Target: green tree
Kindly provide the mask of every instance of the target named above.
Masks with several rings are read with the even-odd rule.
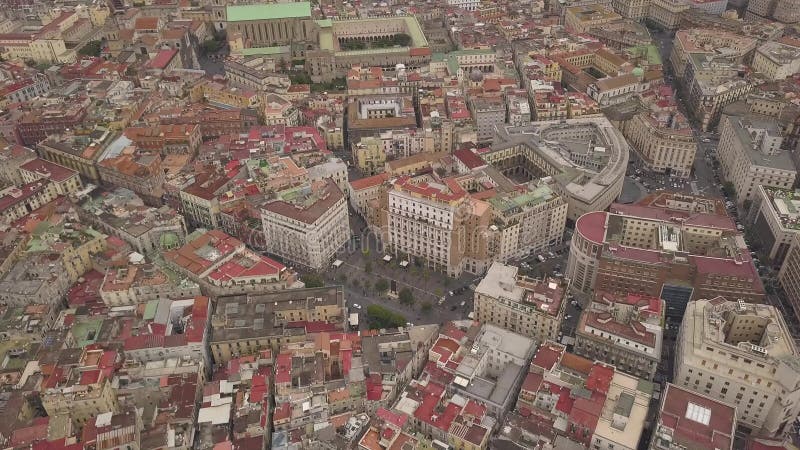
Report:
[[[368,274],[372,272],[372,263],[369,261],[368,260],[365,264],[364,269],[365,273],[367,273]]]
[[[414,304],[414,297],[412,291],[407,287],[405,287],[400,290],[398,295],[399,299],[402,304],[410,306]]]
[[[209,39],[202,42],[201,47],[201,51],[205,54],[209,54],[217,52],[221,47],[221,42],[217,40],[213,39]]]
[[[91,56],[95,57],[99,56],[102,49],[102,42],[98,40],[90,41],[79,50],[78,53],[85,56]]]
[[[421,311],[424,313],[428,313],[432,310],[433,306],[431,302],[427,301],[421,304]]]
[[[367,316],[369,327],[372,329],[395,328],[404,326],[407,321],[405,317],[379,305],[369,305],[367,308]]]
[[[386,292],[389,288],[390,287],[388,281],[382,278],[380,278],[376,281],[375,285],[375,289],[378,293],[382,293]]]
[[[730,196],[735,197],[736,195],[736,191],[734,186],[732,182],[728,181],[727,181],[723,184],[722,188],[724,192],[725,193]]]
[[[301,275],[301,281],[304,281],[305,287],[309,288],[324,287],[324,281],[320,275],[311,273]]]

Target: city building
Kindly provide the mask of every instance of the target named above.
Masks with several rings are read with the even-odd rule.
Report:
[[[674,375],[675,384],[737,407],[736,418],[740,429],[755,437],[781,438],[791,433],[792,425],[800,412],[800,393],[797,386],[800,379],[800,358],[793,339],[781,314],[772,306],[747,303],[743,300],[733,301],[721,297],[691,301],[687,306],[677,340]]]
[[[82,220],[108,235],[117,237],[128,243],[136,251],[142,254],[149,254],[161,250],[173,250],[184,243],[187,232],[183,216],[167,205],[157,208],[146,206],[141,198],[126,188],[118,188],[112,191],[95,192],[84,197],[77,212]]]
[[[794,0],[753,0],[748,3],[745,18],[759,20],[773,20],[787,24],[792,24],[800,22],[800,13],[798,10],[800,3]]]
[[[623,17],[629,19],[639,21],[647,17],[651,3],[649,0],[612,0],[612,8]]]
[[[689,3],[684,0],[651,0],[646,19],[651,21],[657,25],[666,29],[671,30],[677,29],[681,21],[682,13],[690,8]]]
[[[506,127],[498,130],[494,144],[488,152],[480,153],[482,159],[505,175],[530,179],[551,177],[555,180],[554,191],[566,199],[568,207],[567,219],[574,221],[584,213],[606,209],[621,194],[624,177],[628,164],[628,145],[621,133],[605,117],[584,117],[573,119],[535,122],[525,127]]]
[[[622,16],[613,10],[610,5],[606,5],[598,4],[572,6],[564,8],[564,25],[567,29],[577,33],[584,33],[595,28],[602,28],[613,22],[621,20]]]
[[[517,268],[496,262],[491,265],[484,277],[475,289],[474,304],[475,319],[482,323],[495,325],[538,341],[557,340],[567,301],[568,281],[563,279],[549,278],[543,280],[529,278],[519,274]]]
[[[783,133],[773,117],[750,111],[752,106],[743,101],[732,104],[725,108],[720,128],[720,137],[717,153],[723,177],[733,185],[737,201],[740,205],[757,197],[758,186],[762,185],[769,188],[788,189],[794,186],[797,173],[791,157],[788,152],[782,150],[781,145],[784,138]]]
[[[778,274],[778,281],[785,294],[793,313],[796,317],[800,317],[800,237],[795,236],[791,243],[790,247]]]
[[[654,433],[649,446],[649,450],[679,450],[686,449],[709,450],[734,450],[734,435],[737,423],[737,412],[736,407],[707,396],[671,383],[666,383],[661,399]]]
[[[428,363],[420,379],[424,380],[428,377],[441,383],[465,403],[473,401],[482,406],[483,411],[501,421],[514,404],[517,391],[523,382],[531,358],[535,350],[534,340],[490,324],[470,322],[467,327],[453,328],[454,324],[446,324],[428,353]],[[394,409],[406,412],[406,407],[412,406],[402,395]],[[420,419],[419,414],[424,411],[418,408],[411,414]],[[428,418],[436,423],[438,414]],[[446,432],[449,426],[439,427]]]
[[[609,212],[599,211],[588,213],[577,220],[570,248],[570,254],[565,273],[574,291],[589,295],[597,291],[613,295],[637,294],[664,299],[666,303],[666,317],[673,321],[680,319],[689,300],[725,296],[759,303],[764,301],[764,288],[747,246],[721,201],[673,193],[663,192],[652,194],[635,204],[613,204]]]
[[[207,231],[203,229],[199,229],[186,237],[186,244],[174,250],[163,252],[164,259],[169,266],[198,284],[206,295],[241,294],[302,287],[303,283],[297,279],[297,274],[278,262],[246,248],[244,243],[218,230]]]
[[[756,49],[751,65],[753,71],[763,74],[767,79],[773,81],[785,79],[800,71],[800,41],[788,38],[777,41],[766,42]]]
[[[57,195],[63,196],[67,196],[78,193],[83,187],[83,185],[78,172],[59,165],[47,160],[37,158],[19,166],[19,170],[22,180],[22,184],[32,183],[39,180],[49,180],[54,188]]]
[[[574,352],[579,355],[594,360],[604,361],[629,374],[652,381],[661,361],[663,336],[664,332],[663,328],[665,309],[664,300],[658,298],[630,294],[623,296],[609,296],[598,292],[581,315],[575,330]]]
[[[218,299],[211,320],[211,331],[208,342],[214,363],[225,364],[233,358],[257,354],[266,349],[277,352],[281,345],[306,341],[306,327],[318,326],[329,332],[344,331],[346,318],[344,294],[341,286],[287,290],[269,293],[258,293],[243,295],[225,296]]]
[[[107,269],[103,277],[99,289],[100,298],[105,305],[112,307],[143,304],[161,299],[171,299],[192,298],[200,295],[200,289],[199,285],[185,278],[170,277],[164,270],[153,264],[147,264],[137,263],[119,267]]]
[[[350,238],[349,214],[346,199],[342,192],[332,179],[326,179],[277,193],[277,199],[265,203],[261,209],[261,219],[265,240],[266,251],[303,266],[316,270],[324,269],[331,263],[335,254]]]
[[[672,89],[666,86],[662,86],[641,95],[639,99],[631,101],[637,106],[632,116],[621,122],[620,129],[637,156],[637,162],[646,170],[686,179],[692,172],[697,149],[697,143],[688,120],[677,110]],[[641,105],[645,111],[639,111]]]
[[[757,189],[757,195],[754,199],[751,208],[750,216],[752,220],[753,236],[761,245],[761,253],[765,260],[776,268],[782,266],[795,239],[800,232],[798,208],[800,204],[800,199],[795,191],[767,187],[760,184]]]
[[[478,97],[470,100],[469,104],[472,114],[474,123],[477,125],[477,135],[478,143],[484,143],[491,142],[497,126],[501,126],[505,123],[506,115],[505,106],[501,98],[486,98]]]
[[[653,394],[653,386],[650,382],[628,375],[601,361],[594,362],[567,352],[565,346],[546,340],[538,348],[532,360],[519,394],[516,408],[517,416],[512,416],[527,439],[534,442],[540,442],[553,448],[568,448],[637,449],[643,432],[649,404]]]

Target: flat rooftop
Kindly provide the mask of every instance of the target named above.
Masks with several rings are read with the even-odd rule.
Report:
[[[311,2],[292,2],[290,3],[277,3],[263,4],[241,5],[229,5],[226,9],[228,22],[252,21],[267,20],[274,20],[294,18],[311,18]]]

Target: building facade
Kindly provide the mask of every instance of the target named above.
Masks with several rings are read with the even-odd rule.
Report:
[[[564,314],[568,284],[568,280],[552,278],[541,279],[532,279],[519,274],[516,267],[494,262],[475,290],[474,305],[475,319],[483,323],[489,323],[539,341],[548,340],[556,340]]]
[[[772,306],[751,304],[741,301],[730,301],[721,297],[689,302],[678,337],[675,358],[676,362],[674,380],[677,385],[740,408],[737,419],[740,427],[754,437],[783,438],[791,432],[792,426],[800,411],[800,358],[793,339],[780,313]]]
[[[315,270],[323,269],[331,263],[335,254],[350,238],[350,231],[348,209],[345,196],[332,179],[325,179],[300,189],[308,191],[301,193],[294,189],[284,195],[278,194],[280,199],[266,203],[262,208],[261,217],[265,238],[265,249],[269,252],[296,263]],[[300,194],[301,201],[297,200],[296,194]]]

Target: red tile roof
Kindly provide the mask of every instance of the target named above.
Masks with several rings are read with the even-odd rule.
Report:
[[[659,418],[659,424],[673,430],[673,441],[683,447],[700,450],[731,449],[733,438],[732,434],[736,424],[736,416],[734,407],[678,386],[668,383],[664,391]],[[710,413],[709,423],[706,425],[686,417],[687,410],[689,403],[708,409]]]
[[[465,165],[470,170],[481,167],[485,167],[487,164],[483,159],[472,151],[468,149],[461,149],[454,152],[453,155]]]

